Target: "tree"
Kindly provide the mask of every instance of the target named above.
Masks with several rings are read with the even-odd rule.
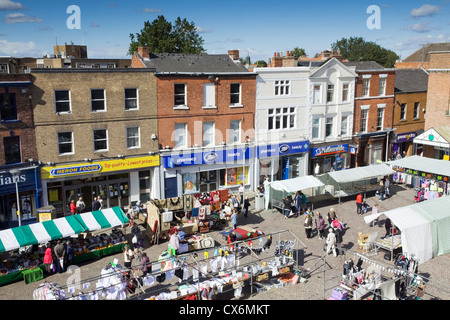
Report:
[[[302,48],[296,47],[291,51],[293,52],[293,56],[300,58],[300,57],[305,56],[306,56],[306,53],[304,49]]]
[[[185,19],[177,18],[174,25],[166,20],[164,16],[158,16],[158,18],[151,22],[147,21],[144,24],[144,28],[138,33],[134,34],[130,34],[130,38],[131,42],[129,48],[128,54],[132,55],[137,51],[138,47],[143,46],[148,47],[150,52],[163,53],[174,53],[197,54],[203,53],[206,51],[203,47],[204,41],[198,33],[194,22],[189,22]]]
[[[364,61],[374,61],[387,68],[392,68],[395,66],[395,62],[400,58],[395,52],[384,48],[373,42],[366,41],[361,37],[351,37],[348,39],[343,37],[341,40],[337,41],[331,45],[333,51],[338,52],[343,56],[343,58],[353,62]]]
[[[263,60],[259,60],[255,62],[256,66],[259,67],[267,67],[267,62]]]

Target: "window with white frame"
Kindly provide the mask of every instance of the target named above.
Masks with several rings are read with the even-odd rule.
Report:
[[[180,148],[187,147],[187,123],[175,123],[174,137],[175,147],[176,148]]]
[[[94,152],[103,151],[107,151],[108,149],[108,136],[107,129],[99,129],[93,131],[94,151]]]
[[[91,104],[92,112],[106,111],[106,105],[105,90],[103,89],[91,89]]]
[[[408,104],[405,103],[401,104],[400,109],[400,120],[406,120],[406,111],[407,105]]]
[[[282,108],[276,108],[268,110],[268,130],[290,129],[295,127],[295,123],[296,109],[295,107],[284,107]]]
[[[334,86],[335,85],[331,84],[327,86],[327,102],[333,102],[334,100]]]
[[[187,105],[186,100],[186,84],[175,84],[174,87],[174,102],[175,106],[185,106]]]
[[[241,120],[232,120],[230,121],[229,142],[232,143],[239,143],[241,140]]]
[[[319,139],[320,137],[320,118],[314,118],[312,122],[312,139]]]
[[[368,117],[368,109],[362,109],[361,111],[360,126],[360,130],[361,132],[365,132],[367,131]]]
[[[369,96],[370,92],[370,78],[363,78],[363,96]]]
[[[420,108],[420,104],[419,102],[415,102],[414,105],[413,117],[414,119],[418,119],[419,117]]]
[[[384,114],[384,108],[380,108],[379,106],[377,114],[377,131],[379,131],[383,130]]]
[[[203,86],[203,107],[212,108],[216,107],[215,87],[215,84],[213,83],[205,83]]]
[[[241,96],[241,84],[239,83],[232,83],[230,87],[230,105],[234,106],[238,106],[242,105]]]
[[[347,115],[343,115],[341,119],[341,133],[340,131],[341,136],[347,136],[348,134],[348,128],[349,116]]]
[[[313,103],[316,104],[321,104],[322,102],[322,96],[321,89],[321,85],[314,85],[313,94]]]
[[[74,149],[73,132],[59,132],[58,135],[58,151],[59,155],[63,155],[72,154],[74,153]]]
[[[386,87],[386,77],[382,76],[380,76],[379,83],[379,96],[383,96],[385,95]]]
[[[327,117],[326,120],[325,133],[325,137],[327,138],[332,136],[333,134],[333,117]]]
[[[9,68],[8,64],[0,64],[0,73],[9,73]]]
[[[289,95],[290,93],[290,80],[279,80],[275,81],[275,95],[278,96],[285,95]]]
[[[56,113],[70,113],[71,111],[71,101],[70,90],[56,90],[54,91],[55,105],[55,109]]]
[[[127,88],[124,93],[125,97],[125,110],[137,110],[138,108],[138,89],[136,88]]]
[[[348,83],[344,83],[343,85],[342,92],[342,101],[344,102],[349,101],[349,85]]]
[[[140,128],[138,127],[130,127],[126,128],[127,145],[127,149],[131,149],[140,148]]]
[[[203,146],[211,146],[215,144],[215,122],[204,122],[203,125]]]

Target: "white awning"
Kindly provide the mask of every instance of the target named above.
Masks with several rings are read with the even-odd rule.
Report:
[[[429,146],[445,148],[450,148],[450,125],[445,127],[441,127],[431,128],[421,134],[415,138],[414,137],[413,143],[416,144],[429,145]]]
[[[269,186],[270,188],[281,191],[289,192],[293,192],[324,186],[323,183],[313,176],[303,176],[305,177],[300,177],[286,180],[270,182]]]
[[[369,179],[382,176],[387,176],[393,174],[394,172],[389,166],[383,163],[384,164],[380,164],[367,166],[349,169],[338,171],[328,172],[329,176],[337,182],[340,183],[344,183],[357,181]]]
[[[402,168],[411,169],[423,172],[450,177],[450,161],[444,160],[434,159],[425,157],[417,156],[416,155],[400,159],[387,162],[389,165],[397,166]]]

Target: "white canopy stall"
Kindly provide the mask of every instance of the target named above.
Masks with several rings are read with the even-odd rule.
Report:
[[[422,172],[426,172],[428,173],[450,177],[450,161],[444,160],[434,159],[415,155],[408,157],[404,158],[387,162],[390,165],[399,167],[404,168],[416,170]]]

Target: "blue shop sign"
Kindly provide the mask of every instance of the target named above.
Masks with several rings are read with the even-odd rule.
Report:
[[[29,169],[21,170],[18,179],[18,184],[19,192],[23,191],[32,190],[36,190],[36,183],[40,184],[40,168],[35,169]],[[15,182],[14,177],[7,171],[3,171],[5,172],[0,173],[0,195],[12,194],[16,193]]]
[[[341,153],[347,153],[348,151],[348,144],[340,144],[342,145],[328,146],[313,148],[311,151],[312,157],[316,157],[334,154]]]
[[[264,158],[268,157],[279,156],[309,152],[310,148],[310,143],[307,139],[306,141],[301,141],[288,143],[284,143],[274,144],[263,146],[258,146],[257,151],[257,158]]]
[[[178,154],[173,154],[164,156],[164,168],[172,168],[185,166],[200,165],[216,164],[242,161],[244,158],[244,148],[236,148],[234,149],[216,150],[200,152],[185,152]],[[245,153],[245,159],[249,159],[253,156],[253,152],[254,148],[248,148]]]

